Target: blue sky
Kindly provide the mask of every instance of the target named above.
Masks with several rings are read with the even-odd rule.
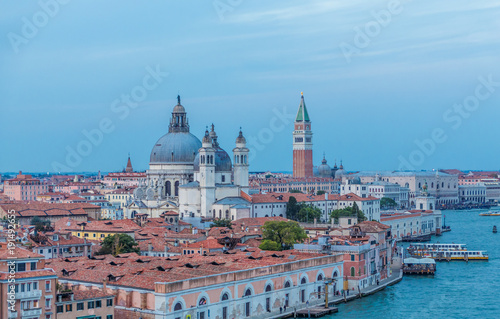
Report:
[[[253,156],[250,170],[292,170],[292,122],[288,119],[296,112],[303,90],[314,132],[314,162],[319,165],[324,151],[330,164],[342,159],[347,170],[390,170],[399,168],[432,169],[437,168],[500,169],[496,130],[500,116],[500,29],[500,1],[466,1],[462,0],[432,1],[261,1],[239,0],[201,1],[69,1],[54,8],[54,0],[37,2],[1,1],[0,31],[0,171],[52,171],[66,169],[76,171],[114,171],[124,168],[129,151],[136,169],[147,169],[151,147],[167,130],[169,117],[179,91],[189,116],[192,133],[201,138],[206,125],[214,123],[222,145],[228,151],[232,150],[240,125],[252,144]],[[126,115],[113,111],[112,102],[140,87],[149,70],[157,68],[168,74]],[[88,138],[81,132],[97,129],[102,121],[113,129],[104,134],[100,142],[85,151],[78,161],[67,162],[68,153]],[[471,108],[460,113],[453,106],[465,102]]]

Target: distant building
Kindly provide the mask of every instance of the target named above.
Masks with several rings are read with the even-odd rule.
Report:
[[[36,217],[42,220],[46,220],[52,223],[54,223],[66,217],[70,217],[81,222],[87,221],[88,217],[97,218],[100,212],[100,208],[101,207],[86,203],[47,203],[34,201],[36,202],[22,203],[17,202],[13,203],[0,203],[0,218],[8,215],[8,211],[11,210],[15,211],[16,222],[20,225],[31,225],[32,219]]]
[[[383,181],[397,184],[410,190],[409,197],[410,207],[415,207],[415,197],[419,196],[423,187],[427,182],[429,195],[436,197],[436,205],[450,205],[459,203],[458,192],[458,176],[436,171],[395,171],[391,172],[383,171],[377,172],[360,172],[343,177],[345,178],[354,178],[358,177],[363,184],[379,181]]]
[[[4,181],[4,194],[8,196],[11,200],[22,201],[26,201],[35,200],[39,194],[44,193],[48,191],[48,185],[44,184],[38,179],[33,178],[32,175],[25,175],[20,171],[16,178]]]

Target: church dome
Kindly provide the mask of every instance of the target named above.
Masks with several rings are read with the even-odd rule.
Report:
[[[151,152],[150,159],[150,163],[181,163],[192,164],[199,149],[202,146],[200,140],[192,134],[188,132],[171,132],[173,133],[168,133],[160,138],[156,143]]]
[[[215,160],[215,171],[218,172],[231,172],[232,170],[232,164],[230,156],[221,148],[216,148],[215,151],[214,162]],[[194,171],[199,172],[199,153],[195,156],[194,161]]]
[[[323,157],[322,163],[318,168],[318,173],[320,177],[330,177],[332,172],[331,168],[327,163],[326,159],[324,158]]]
[[[201,141],[195,136],[189,132],[189,125],[185,108],[181,105],[180,96],[176,96],[178,101],[173,110],[169,125],[169,131],[157,141],[151,152],[150,159],[150,163],[171,163],[192,164],[199,148],[201,148]]]

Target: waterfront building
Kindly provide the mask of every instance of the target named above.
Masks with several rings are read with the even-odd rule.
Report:
[[[28,175],[24,174],[20,171],[16,178],[4,181],[4,194],[8,196],[11,200],[22,201],[31,201],[35,200],[39,194],[44,193],[48,191],[48,185],[44,184],[38,179],[33,178],[32,175]]]
[[[458,192],[458,176],[436,171],[379,171],[375,172],[365,171],[348,175],[343,178],[348,179],[359,177],[363,184],[379,181],[383,181],[393,183],[409,189],[409,199],[410,207],[415,207],[415,197],[418,197],[421,192],[423,185],[427,183],[428,187],[428,193],[437,198],[436,205],[450,205],[459,203]]]
[[[125,188],[137,187],[142,184],[146,182],[146,177],[147,177],[145,172],[135,172],[133,169],[130,157],[129,155],[127,162],[127,165],[123,172],[116,172],[110,173],[103,178],[102,181],[106,188],[110,189]]]
[[[343,289],[347,289],[355,291],[377,285],[378,281],[388,278],[390,275],[390,265],[392,262],[392,245],[393,241],[391,234],[390,227],[374,221],[365,221],[347,228],[343,228],[335,230],[331,229],[329,234],[321,235],[306,244],[295,244],[294,248],[300,251],[342,254],[345,280]]]
[[[108,255],[102,256],[102,260],[93,260],[86,258],[71,258],[71,263],[60,260],[51,260],[50,265],[56,272],[61,283],[76,290],[102,289],[106,284],[106,291],[115,293],[115,316],[125,318],[136,316],[144,319],[159,318],[171,319],[180,318],[257,318],[278,316],[285,305],[290,309],[294,306],[298,310],[321,303],[325,296],[317,293],[325,291],[325,281],[332,280],[333,284],[327,286],[330,299],[342,289],[344,280],[343,263],[343,255],[331,255],[304,253],[293,250],[277,252],[266,252],[255,248],[247,251],[232,250],[227,253],[214,252],[206,255],[197,254],[176,256],[165,259],[138,255],[133,253],[114,256]]]
[[[461,204],[477,204],[486,203],[487,191],[487,186],[482,183],[475,184],[469,184],[459,185],[458,189],[459,195],[459,199]]]
[[[54,270],[47,266],[43,255],[37,254],[20,247],[16,247],[8,249],[6,243],[0,241],[0,299],[1,303],[0,310],[0,318],[32,318],[55,319],[56,315],[55,301],[57,276]],[[7,300],[8,293],[13,293],[14,301],[13,307]],[[14,283],[11,279],[15,279]]]

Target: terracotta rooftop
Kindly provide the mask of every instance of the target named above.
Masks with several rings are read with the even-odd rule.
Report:
[[[210,253],[206,256],[200,255],[184,255],[166,258],[158,257],[139,256],[138,254],[125,254],[114,257],[110,255],[98,256],[94,259],[83,257],[60,259],[54,259],[46,261],[46,267],[54,269],[61,280],[65,279],[93,283],[102,284],[103,280],[109,280],[108,285],[115,285],[143,289],[153,291],[156,282],[172,282],[236,271],[256,268],[324,256],[319,254],[304,253],[293,250],[278,252],[262,251],[255,249],[242,251],[234,250],[227,253],[215,252]]]

